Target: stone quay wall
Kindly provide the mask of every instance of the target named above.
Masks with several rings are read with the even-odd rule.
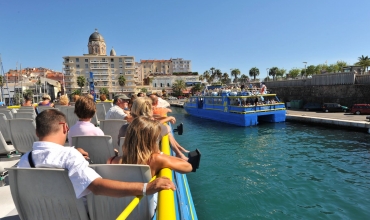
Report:
[[[309,102],[324,103],[338,103],[345,106],[350,107],[354,104],[366,103],[370,104],[370,85],[365,85],[353,84],[351,85],[340,85],[304,86],[274,87],[268,87],[269,92],[276,94],[279,99],[284,102],[288,102],[292,100],[303,100],[303,105]]]

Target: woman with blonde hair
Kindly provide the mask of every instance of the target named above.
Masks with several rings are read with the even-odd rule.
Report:
[[[150,117],[144,116],[139,116],[132,121],[128,127],[126,134],[125,140],[122,146],[123,156],[110,158],[107,163],[112,164],[142,164],[150,166],[152,176],[156,175],[162,168],[168,168],[181,173],[187,173],[192,171],[192,165],[186,161],[179,158],[163,154],[159,149],[159,142],[161,135],[161,125],[159,121],[154,120]]]
[[[152,103],[151,99],[147,97],[138,97],[133,103],[132,108],[131,106],[130,116],[128,116],[127,120],[129,123],[134,119],[140,116],[145,116],[153,118],[153,114]],[[161,137],[165,136],[167,133],[168,135],[171,146],[177,157],[182,158],[180,159],[188,160],[188,158],[181,152],[189,152],[178,143],[173,136],[170,127],[167,125],[162,124],[164,123],[171,122],[173,125],[176,121],[175,117],[170,116],[159,120],[161,128]],[[127,124],[122,126],[119,132],[118,136],[118,140],[120,140],[120,137],[125,137],[129,125]]]
[[[59,100],[59,104],[63,106],[68,106],[69,104],[69,99],[67,95],[63,95],[61,96],[60,96]]]

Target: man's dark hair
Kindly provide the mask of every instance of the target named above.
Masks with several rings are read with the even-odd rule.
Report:
[[[61,112],[55,109],[47,109],[38,114],[36,118],[36,132],[39,137],[44,137],[50,134],[58,132],[61,127],[60,122],[66,122],[66,118],[64,114]]]
[[[78,118],[82,119],[86,119],[91,118],[95,115],[96,109],[95,103],[94,103],[93,99],[90,98],[86,96],[82,96],[77,100],[75,104],[75,108],[74,112],[77,116]]]
[[[137,94],[137,97],[142,97],[140,96],[144,93],[140,92]]]

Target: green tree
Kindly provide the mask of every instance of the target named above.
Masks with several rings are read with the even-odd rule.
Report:
[[[339,69],[340,72],[343,72],[343,68],[349,65],[344,61],[337,61],[337,65]]]
[[[273,82],[275,80],[275,76],[277,75],[279,69],[277,67],[273,67],[269,69],[269,76],[272,76],[273,78]]]
[[[283,78],[286,73],[286,69],[282,68],[280,70],[279,68],[276,75],[277,79],[278,77]]]
[[[118,79],[119,84],[121,87],[123,93],[123,88],[125,85],[126,80],[124,76],[122,75],[120,75]]]
[[[312,65],[308,65],[310,66],[307,66],[306,73],[307,76],[311,76],[315,74],[315,72],[316,66]]]
[[[300,74],[301,70],[298,68],[292,68],[289,72],[289,74],[290,78],[294,79]]]
[[[359,66],[363,67],[364,72],[365,70],[368,71],[368,67],[370,66],[370,58],[367,56],[361,55],[363,56],[359,57],[358,58],[359,61],[355,63],[355,65],[359,65]]]
[[[203,90],[203,86],[200,84],[195,84],[191,89],[192,94],[195,95],[193,94],[199,92]]]
[[[105,87],[103,87],[99,89],[99,93],[101,94],[105,94],[108,98],[109,94],[109,90]]]
[[[221,70],[217,69],[216,69],[214,73],[217,78],[218,81],[221,82],[222,73]]]
[[[255,81],[256,79],[256,75],[257,77],[260,73],[259,69],[256,67],[254,67],[249,70],[249,75],[251,78],[252,76]]]
[[[315,74],[321,74],[323,70],[323,65],[321,64],[317,65],[315,67]]]
[[[82,89],[86,84],[86,78],[83,76],[78,76],[77,79],[77,84],[80,88],[80,94],[82,94]]]
[[[222,76],[221,81],[222,84],[227,84],[229,81],[230,80],[229,77],[228,73],[224,73]]]
[[[213,76],[215,76],[214,73],[215,72],[215,68],[213,67],[211,67],[210,70],[210,75],[214,77],[212,78],[216,78]]]
[[[241,74],[240,70],[236,68],[237,69],[232,69],[231,74],[233,77],[234,75],[234,83],[238,82],[237,81],[237,76]]]
[[[147,88],[141,88],[141,90],[140,91],[144,93],[147,93],[148,92]]]
[[[203,74],[203,78],[208,82],[210,77],[210,75],[209,71],[205,71]]]
[[[72,97],[74,95],[81,95],[81,91],[79,90],[75,90],[71,93]]]
[[[240,80],[241,83],[247,83],[245,82],[249,81],[249,77],[244,74],[242,74],[239,80]]]
[[[204,79],[203,75],[200,75],[199,78],[200,81],[203,81]]]
[[[175,81],[172,86],[173,91],[175,94],[175,96],[179,96],[182,95],[182,92],[185,88],[186,90],[186,85],[184,80],[175,80]]]

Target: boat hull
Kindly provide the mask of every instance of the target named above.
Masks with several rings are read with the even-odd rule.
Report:
[[[270,123],[284,122],[286,118],[286,110],[278,110],[261,112],[247,113],[236,113],[226,112],[219,110],[199,109],[201,108],[190,107],[185,105],[184,108],[186,112],[190,115],[222,122],[236,125],[241,126],[249,126],[258,125],[259,122],[272,122]]]

